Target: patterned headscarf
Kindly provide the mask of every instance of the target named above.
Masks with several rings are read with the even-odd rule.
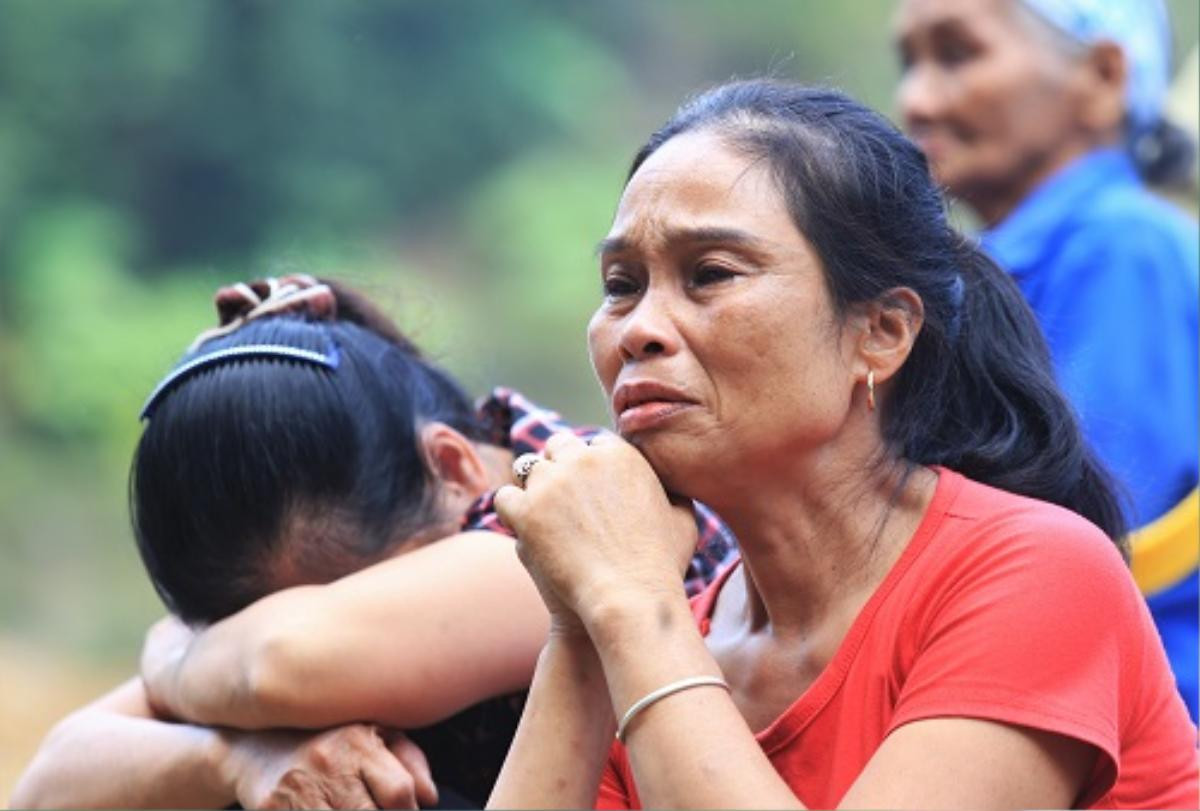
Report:
[[[1120,46],[1125,54],[1128,70],[1126,93],[1126,111],[1134,128],[1148,128],[1157,123],[1161,116],[1169,81],[1170,34],[1166,9],[1162,0],[1020,0],[1026,7],[1070,38],[1084,45],[1090,45],[1103,40],[1111,41]]]

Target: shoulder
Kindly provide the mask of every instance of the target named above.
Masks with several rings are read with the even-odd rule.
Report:
[[[931,562],[946,577],[981,581],[990,587],[1051,588],[1048,599],[1069,595],[1077,598],[1133,589],[1129,572],[1114,543],[1097,526],[1064,507],[1007,492],[960,476],[962,484],[943,521],[943,525],[931,545]]]
[[[1106,186],[1092,199],[1091,204],[1077,210],[1075,220],[1082,227],[1097,227],[1119,223],[1130,223],[1150,229],[1155,232],[1179,236],[1194,234],[1196,227],[1195,220],[1178,207],[1155,194],[1140,184],[1124,183]]]
[[[1177,208],[1138,185],[1123,184],[1102,190],[1088,205],[1075,210],[1067,220],[1063,245],[1064,255],[1079,257],[1103,257],[1106,261],[1091,268],[1093,273],[1121,270],[1128,264],[1136,264],[1142,273],[1155,273],[1165,280],[1176,278],[1195,283],[1197,261],[1196,254],[1200,236],[1196,221]]]
[[[1041,730],[1089,743],[1102,751],[1107,762],[1089,791],[1099,796],[1122,771],[1147,769],[1146,736],[1161,736],[1175,757],[1191,734],[1147,608],[1115,546],[1098,528],[1066,509],[965,480],[914,572],[905,577],[910,591],[899,600],[905,623],[887,651],[903,670],[893,727],[924,718],[972,717]],[[1153,758],[1159,774],[1178,769],[1158,751]]]
[[[513,555],[515,540],[506,534],[483,530],[468,530],[445,537],[413,551],[410,555],[419,555],[431,559],[454,560],[459,558],[484,559],[489,560],[503,558]]]

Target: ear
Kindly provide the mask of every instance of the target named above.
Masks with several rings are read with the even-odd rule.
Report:
[[[473,500],[488,490],[490,485],[486,467],[473,442],[454,429],[443,423],[434,421],[427,424],[422,428],[420,436],[427,460],[448,497]]]
[[[1081,62],[1078,80],[1080,93],[1080,120],[1095,135],[1104,141],[1119,132],[1124,125],[1128,68],[1124,52],[1120,46],[1110,41],[1101,41],[1089,47],[1087,54]]]
[[[859,329],[855,350],[855,373],[865,381],[868,371],[873,371],[876,384],[885,381],[895,374],[907,359],[923,325],[924,315],[923,301],[915,291],[907,287],[898,287],[887,291],[875,300],[860,305],[855,321]]]

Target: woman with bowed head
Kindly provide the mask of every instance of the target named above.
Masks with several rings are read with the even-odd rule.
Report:
[[[549,435],[576,430],[511,390],[497,389],[476,409],[456,382],[428,359],[361,295],[337,285],[299,275],[222,288],[216,299],[223,326],[204,332],[148,399],[131,478],[131,507],[138,546],[152,581],[174,616],[150,631],[140,676],[66,719],[51,732],[12,796],[17,807],[265,807],[413,807],[441,801],[446,807],[478,807],[486,799],[511,740],[547,624],[547,614],[492,507],[494,488],[511,481],[514,455],[540,450]],[[732,538],[711,512],[695,505],[701,540],[687,586],[692,592],[703,586],[729,551]]]
[[[502,487],[495,501],[551,613],[551,628],[516,737],[490,802],[495,807],[1034,807],[1189,807],[1197,803],[1196,733],[1173,686],[1160,642],[1123,559],[1121,518],[1106,476],[1089,452],[1058,389],[1035,321],[1010,278],[951,230],[922,153],[882,118],[840,94],[767,80],[718,86],[684,106],[638,153],[599,255],[604,298],[589,326],[589,352],[621,436],[552,438],[521,487]],[[720,513],[738,536],[742,561],[690,603],[673,588],[695,538],[680,499],[701,498]]]
[[[896,99],[907,130],[926,153],[936,179],[977,214],[983,223],[982,246],[1014,278],[1043,328],[1061,386],[1078,413],[1084,434],[1130,498],[1125,514],[1131,528],[1140,528],[1180,509],[1190,510],[1192,530],[1164,539],[1143,533],[1133,535],[1133,569],[1147,597],[1193,721],[1197,718],[1200,597],[1198,588],[1195,490],[1200,474],[1200,359],[1197,336],[1200,313],[1200,232],[1195,221],[1154,195],[1144,185],[1190,183],[1195,148],[1189,135],[1164,118],[1171,36],[1163,0],[905,0],[897,6],[896,41],[903,69]]]

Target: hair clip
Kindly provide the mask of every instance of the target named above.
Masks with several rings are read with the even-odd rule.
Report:
[[[171,389],[196,372],[231,360],[253,358],[275,358],[299,361],[333,370],[338,367],[340,358],[335,344],[327,355],[310,350],[279,345],[260,344],[231,347],[215,351],[180,365],[165,377],[155,388],[145,402],[139,416],[140,421],[148,419],[157,405]]]

